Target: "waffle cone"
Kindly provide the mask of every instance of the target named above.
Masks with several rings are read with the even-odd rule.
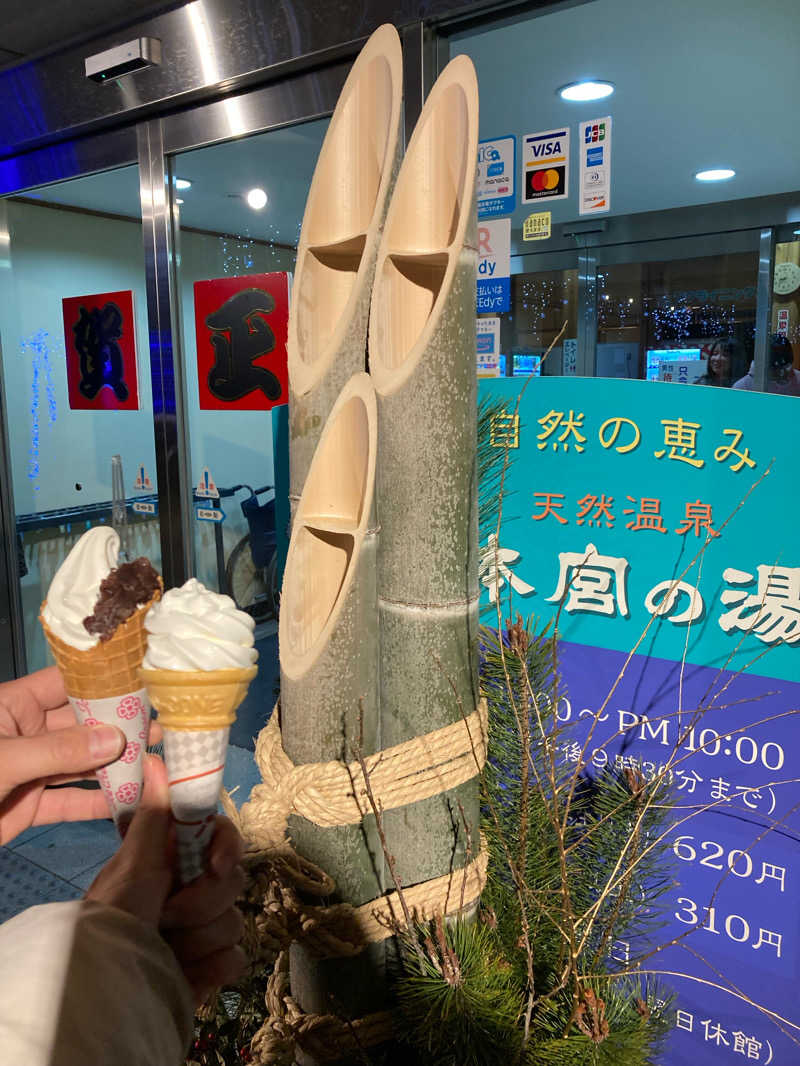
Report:
[[[235,712],[246,696],[249,685],[257,673],[257,666],[210,671],[184,671],[161,669],[139,669],[137,686],[142,685],[147,689],[150,700],[159,713],[159,720],[163,728],[188,731],[211,730],[228,726],[235,721]]]
[[[160,588],[147,603],[136,609],[133,615],[118,626],[113,636],[86,650],[77,649],[63,641],[51,631],[40,612],[40,622],[57,665],[64,679],[67,692],[72,697],[83,699],[94,699],[126,694],[137,691],[141,686],[138,673],[146,648],[147,636],[144,626],[145,616],[152,605],[162,597]]]

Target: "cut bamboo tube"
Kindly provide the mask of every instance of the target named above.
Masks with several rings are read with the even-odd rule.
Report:
[[[295,765],[352,759],[354,742],[368,755],[379,750],[377,608],[375,580],[377,547],[374,495],[377,432],[375,391],[368,375],[361,373],[350,379],[335,404],[322,433],[297,510],[288,553],[279,624],[281,679],[281,720],[283,747]],[[289,834],[297,852],[321,866],[336,882],[336,899],[360,906],[383,892],[383,857],[373,818],[364,824],[323,829],[298,816],[290,817]],[[291,950],[291,993],[306,1012],[329,1013],[333,1002],[351,1018],[372,1011],[383,1002],[384,945],[371,947],[354,959],[315,960],[296,944]]]
[[[378,401],[377,507],[381,530],[378,560],[381,680],[381,746],[386,748],[456,721],[474,710],[477,698],[476,638],[478,621],[476,459],[476,396],[475,339],[477,244],[475,185],[478,121],[478,87],[470,59],[461,55],[446,67],[425,103],[397,179],[378,254],[369,333],[369,361]],[[386,835],[402,883],[409,886],[464,866],[470,846],[473,858],[479,849],[477,778],[455,790],[384,815]]]
[[[399,37],[394,27],[386,24],[374,32],[356,60],[344,86],[325,137],[308,196],[299,242],[288,334],[288,364],[290,388],[290,496],[295,510],[322,428],[342,388],[353,374],[364,371],[368,317],[376,257],[389,195],[399,163],[402,90],[402,57]]]

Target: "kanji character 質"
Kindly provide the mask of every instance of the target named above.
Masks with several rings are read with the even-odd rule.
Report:
[[[587,495],[578,501],[580,509],[576,516],[577,524],[581,525],[588,520],[589,527],[597,523],[598,527],[603,519],[608,528],[613,528],[615,519],[611,509],[614,500],[612,496],[606,497],[604,493],[599,497],[595,495]],[[595,508],[593,515],[587,519],[587,515]]]
[[[666,454],[668,458],[685,462],[693,467],[700,468],[704,466],[705,460],[696,458],[696,439],[700,424],[686,421],[681,417],[674,419],[661,420],[664,427],[664,439],[665,449],[653,452],[656,457],[661,458]]]
[[[583,452],[586,438],[582,432],[584,415],[582,412],[577,414],[571,409],[566,417],[564,412],[556,411],[551,409],[548,414],[537,420],[543,428],[541,433],[537,434],[537,447],[540,451],[547,447],[547,440],[554,435],[557,429],[561,428],[562,432],[550,442],[554,450],[558,450],[559,442],[564,451],[568,451],[570,434],[574,437],[575,447],[578,452]]]
[[[607,419],[603,422],[598,431],[598,437],[602,446],[607,449],[615,445],[620,433],[623,423],[633,428],[633,436],[631,441],[623,445],[616,445],[615,449],[618,453],[623,454],[631,451],[637,447],[641,439],[641,433],[637,424],[627,417],[616,416]]]
[[[664,533],[668,532],[664,526],[660,509],[661,503],[660,499],[644,497],[640,500],[638,514],[635,508],[624,509],[622,514],[629,515],[636,514],[636,518],[626,523],[626,528],[633,530],[631,531],[644,530],[658,531]],[[637,499],[627,495],[628,500],[635,504]]]
[[[497,534],[489,534],[487,545],[480,558],[478,576],[480,581],[489,591],[489,598],[491,603],[496,602],[499,592],[508,580],[513,590],[523,596],[533,593],[536,589],[527,583],[509,569],[509,564],[513,565],[520,559],[520,553],[513,549],[498,547]]]
[[[532,514],[532,519],[536,521],[541,521],[549,515],[553,515],[560,524],[567,524],[567,519],[557,512],[562,508],[565,495],[557,493],[534,492],[534,497],[536,501],[536,506],[541,508],[541,512]]]
[[[568,612],[585,611],[614,617],[618,604],[621,615],[629,616],[626,594],[626,580],[629,564],[627,559],[600,555],[594,545],[589,543],[583,553],[559,552],[559,575],[556,591],[548,598],[548,602],[560,603],[566,594],[564,609]]]
[[[650,614],[666,617],[674,624],[683,624],[695,621],[702,616],[704,609],[704,602],[698,588],[682,580],[668,579],[657,584],[648,592],[644,602],[646,608]],[[688,595],[688,605],[676,613],[672,613],[682,593]]]
[[[788,644],[800,643],[800,568],[764,565],[759,565],[757,588],[754,593],[742,588],[723,590],[720,602],[732,608],[719,617],[719,625],[728,634],[734,629],[752,633],[765,643],[774,644],[782,641]],[[748,585],[754,580],[753,574],[733,568],[727,568],[723,573],[724,580],[731,585]]]
[[[736,473],[745,465],[749,468],[753,468],[757,465],[750,455],[749,448],[745,447],[743,452],[736,450],[743,435],[743,431],[735,429],[723,429],[723,435],[734,437],[733,441],[729,444],[720,446],[714,450],[714,459],[719,462],[724,462],[732,456],[737,456],[738,462],[731,464],[731,470]]]
[[[721,535],[712,528],[712,509],[710,504],[704,504],[698,499],[693,503],[685,502],[685,515],[681,525],[675,528],[675,532],[685,536],[690,530],[694,530],[694,535],[699,537],[701,528],[707,530],[707,536],[716,537]]]

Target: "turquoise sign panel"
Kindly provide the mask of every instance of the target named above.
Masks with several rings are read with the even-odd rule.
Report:
[[[511,443],[496,570],[494,546],[483,545],[482,601],[488,605],[498,592],[504,606],[546,619],[559,613],[559,630],[563,640],[614,649],[736,670],[758,657],[758,674],[796,681],[800,662],[800,480],[792,431],[800,411],[794,398],[645,381],[542,377],[527,383],[508,379],[482,381],[481,396],[507,399],[505,415],[494,420],[493,443],[499,448]]]

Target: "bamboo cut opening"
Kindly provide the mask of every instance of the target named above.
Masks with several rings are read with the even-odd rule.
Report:
[[[324,629],[337,601],[353,555],[354,539],[352,535],[304,526],[298,533],[294,556],[294,565],[300,579],[294,582],[288,604],[284,597],[280,609],[288,611],[287,634],[292,652],[297,655],[303,655],[310,651]]]
[[[466,167],[476,164],[467,158],[469,116],[467,99],[462,85],[455,83],[441,93],[413,146],[413,154],[404,160],[393,197],[387,228],[387,248],[389,252],[433,252],[448,248],[454,241],[464,204],[465,186]]]
[[[298,301],[297,334],[299,354],[304,363],[312,363],[326,349],[346,308],[355,284],[365,243],[365,235],[332,245],[310,247],[305,255],[302,275],[303,283],[296,297]]]
[[[341,409],[322,449],[318,450],[303,493],[301,508],[298,517],[304,524],[339,530],[354,530],[361,524],[369,467],[369,422],[363,399],[354,396]]]
[[[427,100],[398,175],[378,256],[370,326],[370,370],[380,391],[396,385],[411,372],[440,315],[460,257],[473,204],[475,161],[477,146],[477,83],[471,62],[464,56],[455,58],[443,72]]]
[[[373,520],[372,505],[374,490],[377,431],[375,390],[367,373],[354,374],[342,391],[328,419],[313,458],[297,512],[287,560],[279,623],[279,645],[282,670],[295,678],[303,674],[325,646],[350,588],[368,524]]]
[[[436,253],[430,256],[390,255],[384,261],[381,279],[383,297],[379,309],[379,327],[383,336],[392,339],[383,352],[385,365],[392,369],[401,365],[417,341],[427,322],[434,307],[443,283],[449,259],[447,253]]]
[[[337,107],[320,156],[309,197],[300,248],[295,296],[297,303],[296,334],[298,356],[305,365],[314,365],[328,348],[345,313],[356,282],[381,191],[388,156],[394,152],[394,135],[400,90],[399,41],[395,54],[380,54],[353,69],[354,80],[346,85],[341,103]],[[390,26],[376,32],[366,49],[395,45],[397,34]]]

